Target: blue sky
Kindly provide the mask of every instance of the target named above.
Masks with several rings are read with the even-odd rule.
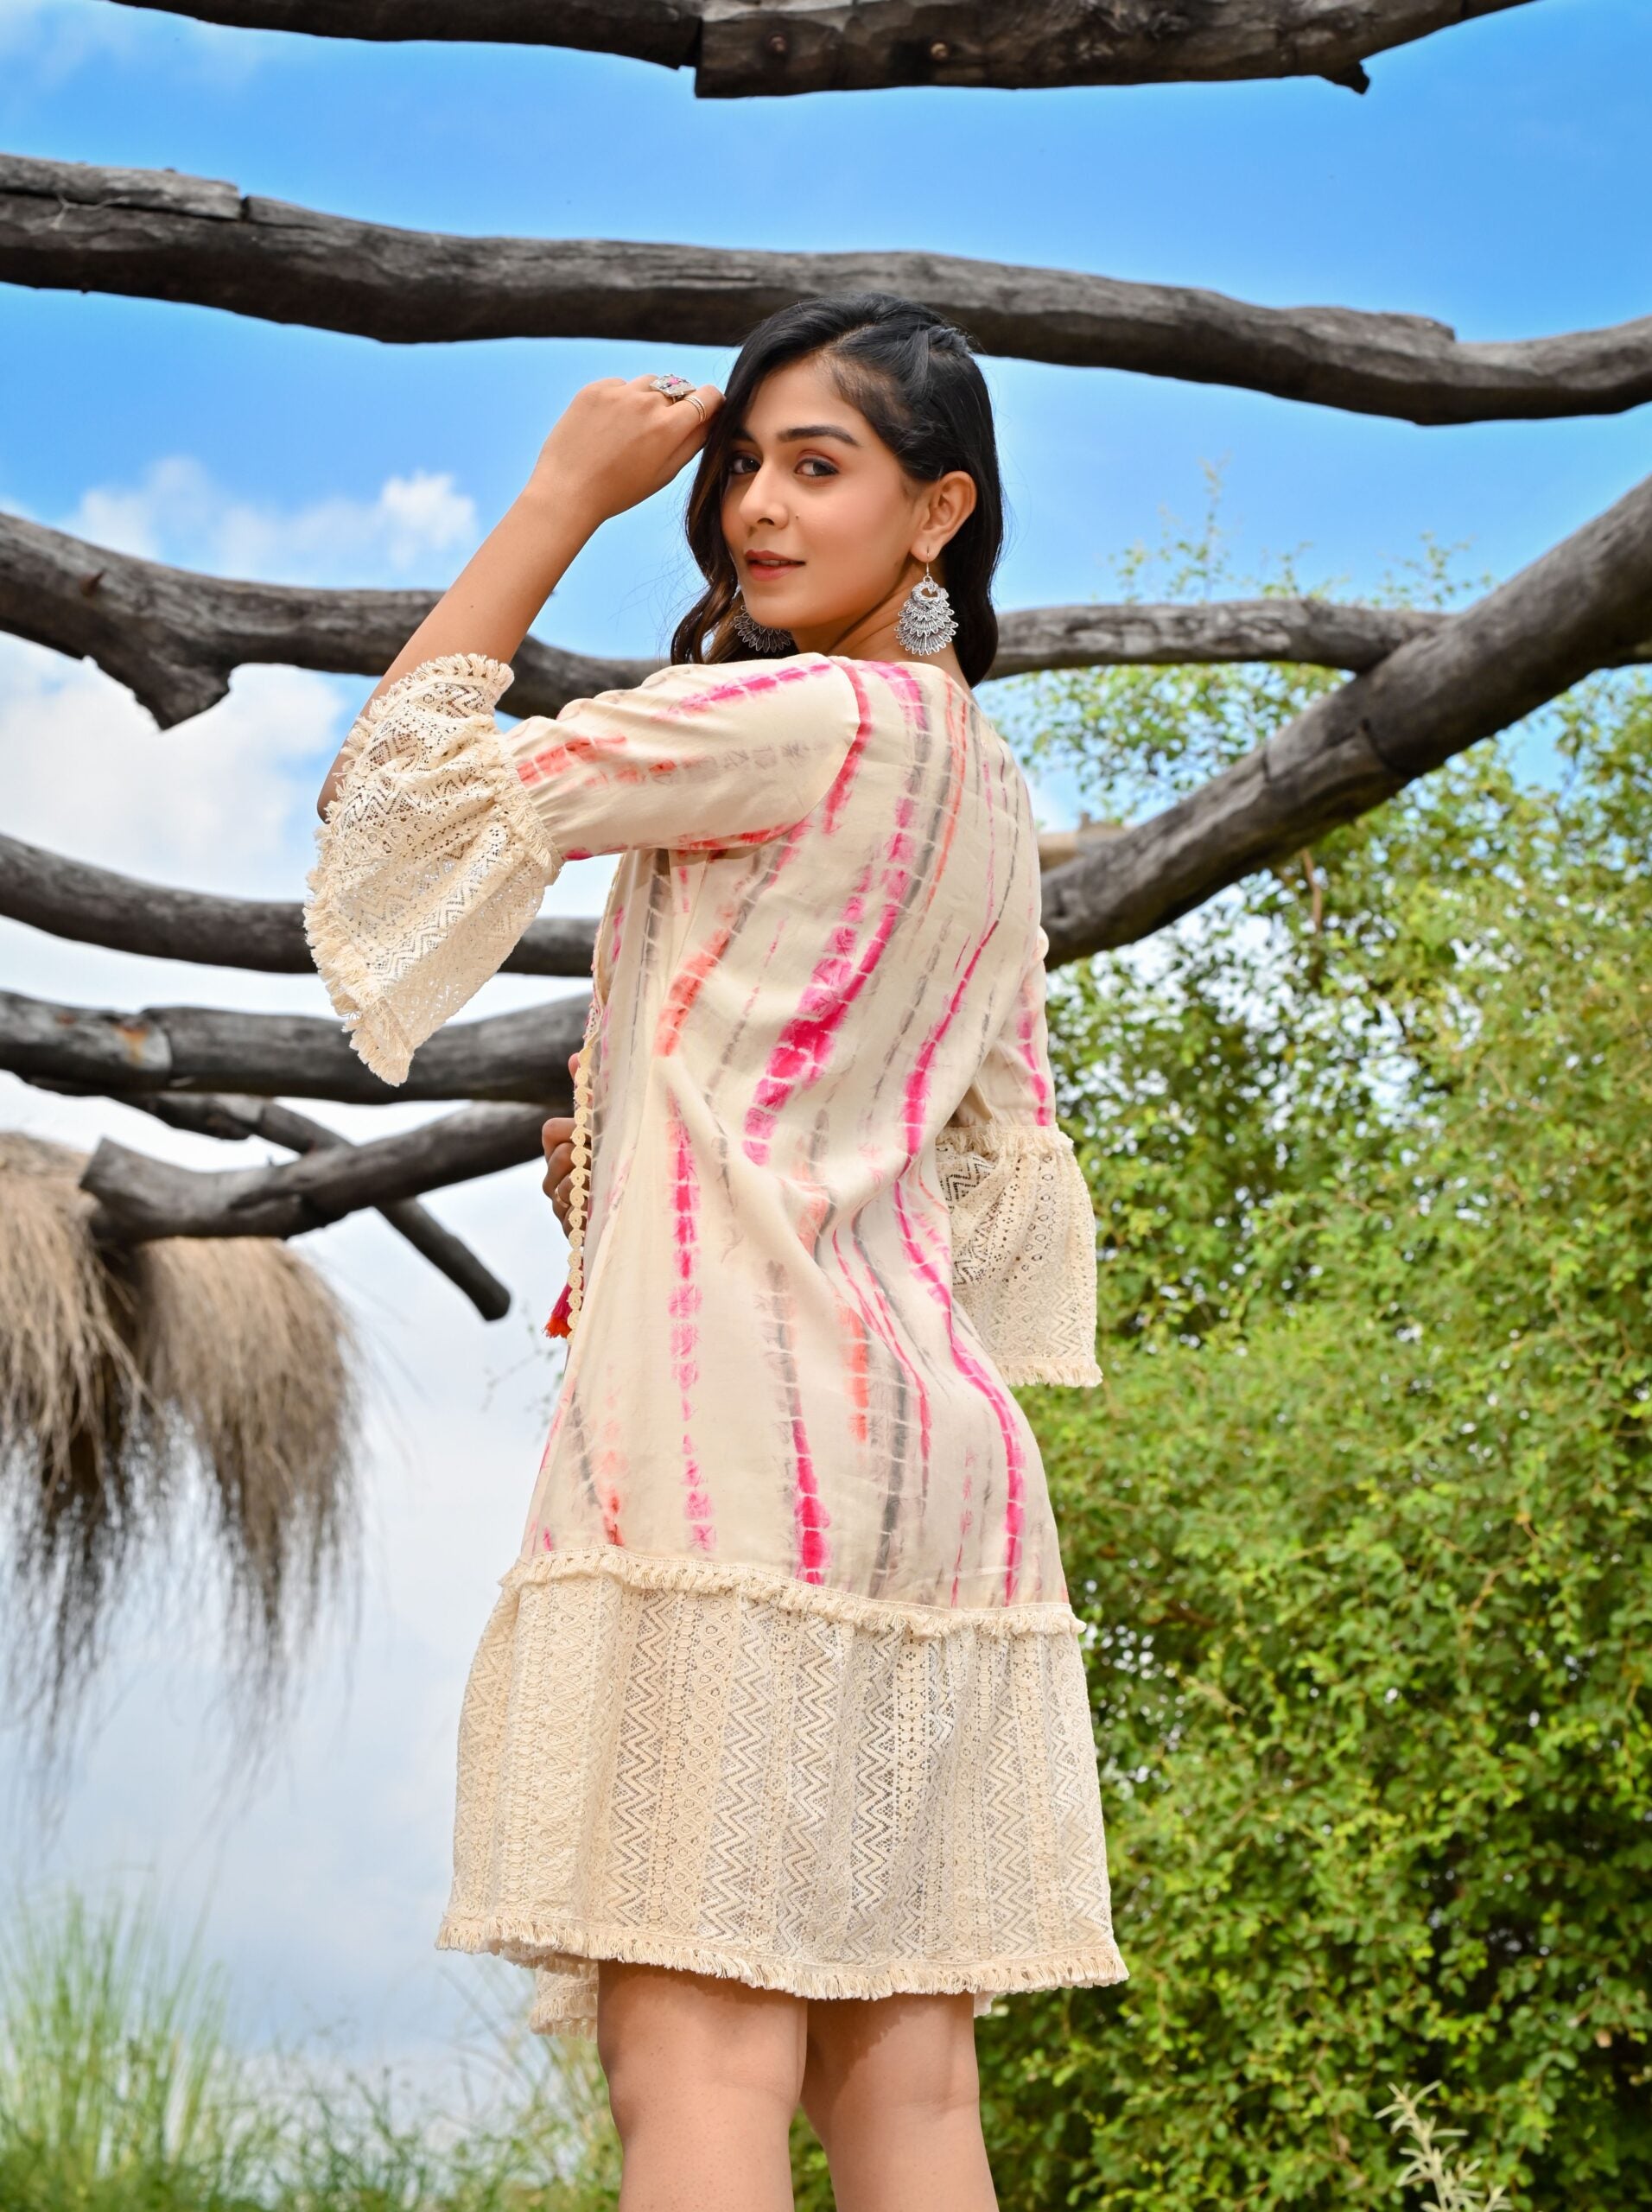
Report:
[[[1509,340],[1623,321],[1652,307],[1652,192],[1643,144],[1652,18],[1644,0],[1538,0],[1376,60],[1363,99],[1322,83],[986,93],[903,92],[753,104],[696,102],[685,76],[554,50],[373,46],[210,29],[97,0],[0,0],[0,144],[22,154],[203,173],[267,196],[421,228],[784,247],[908,246],[1206,287],[1268,303],[1330,302],[1433,315],[1471,340]],[[305,1242],[362,1317],[381,1376],[372,1415],[369,1552],[359,1639],[332,1631],[314,1654],[308,1698],[255,1799],[226,1807],[210,1783],[215,1679],[210,1634],[136,1627],[118,1652],[106,1726],[79,1769],[50,1851],[16,1818],[5,1844],[24,1878],[154,1874],[187,1920],[205,1900],[210,1942],[250,1991],[259,2031],[332,2021],[360,2052],[429,2058],[462,2014],[458,1963],[429,1949],[446,1887],[453,1733],[465,1667],[518,1535],[556,1376],[536,1326],[562,1281],[562,1243],[527,1169],[439,1202],[520,1294],[511,1319],[489,1331],[370,1220]],[[585,378],[667,365],[720,380],[727,351],[560,341],[391,347],[180,307],[0,287],[0,505],[186,565],[319,582],[445,582],[513,493],[562,401]],[[1434,536],[1474,574],[1508,575],[1647,474],[1649,415],[1426,429],[1189,384],[990,360],[1015,527],[999,595],[1006,606],[1109,596],[1117,554],[1201,512],[1212,466],[1241,567],[1297,550],[1304,573],[1357,596]],[[362,685],[285,670],[246,671],[213,713],[166,734],[97,671],[0,639],[0,739],[8,757],[7,830],[162,880],[297,897],[308,859],[315,786]],[[547,638],[589,650],[658,651],[688,592],[670,492],[601,533],[537,626]],[[324,1011],[317,984],[140,963],[0,925],[0,979],[14,988],[111,1006],[183,1000]],[[203,1164],[227,1155],[101,1106],[61,1103],[4,1079],[0,1119],[83,1145],[104,1130]],[[575,863],[550,894],[561,912],[595,912],[609,862]],[[393,1107],[332,1116],[351,1131],[417,1116]],[[478,1012],[535,997],[540,987],[501,978]]]

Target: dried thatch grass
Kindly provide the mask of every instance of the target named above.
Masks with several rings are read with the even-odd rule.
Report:
[[[49,1743],[76,1709],[102,1657],[116,1611],[140,1556],[181,1534],[182,1517],[204,1502],[213,1547],[226,1571],[232,1679],[258,1703],[280,1692],[292,1649],[353,1550],[356,1531],[357,1347],[348,1317],[319,1274],[284,1245],[267,1239],[156,1241],[129,1251],[100,1251],[89,1231],[94,1201],[77,1187],[86,1155],[22,1133],[0,1131],[0,1518],[7,1526],[14,1592],[8,1656],[18,1701]]]

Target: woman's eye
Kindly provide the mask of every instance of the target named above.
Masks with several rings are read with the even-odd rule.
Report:
[[[729,463],[729,473],[731,476],[748,473],[747,464],[752,461],[752,456],[736,454],[731,457]]]
[[[811,473],[816,473],[823,477],[835,476],[838,472],[833,465],[818,456],[805,456],[800,466]]]

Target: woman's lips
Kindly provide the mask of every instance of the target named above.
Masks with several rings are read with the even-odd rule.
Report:
[[[745,556],[746,566],[753,580],[772,580],[791,571],[803,563],[780,556],[748,555]]]

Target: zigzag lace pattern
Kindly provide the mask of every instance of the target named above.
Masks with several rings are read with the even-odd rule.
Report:
[[[404,1081],[414,1051],[487,982],[535,916],[544,890],[563,866],[504,752],[492,711],[511,680],[511,667],[481,654],[451,654],[422,663],[371,701],[345,741],[337,793],[316,833],[317,861],[308,875],[304,923],[311,954],[359,1058],[390,1084]]]
[[[508,1573],[473,1665],[461,1714],[454,1884],[438,1944],[497,1954],[535,1970],[534,2028],[546,2034],[594,2034],[598,1958],[651,1961],[815,1998],[881,1997],[899,1991],[971,1993],[979,2015],[996,1993],[1123,1980],[1112,1929],[1102,1819],[1078,1621],[1064,1603],[986,1611],[889,1603],[815,1587],[765,1570],[613,1550],[530,1559]]]
[[[947,1124],[937,1135],[937,1170],[951,1220],[954,1294],[1009,1383],[1096,1384],[1104,1378],[1096,1357],[1096,1270],[1094,1207],[1070,1136],[1056,1125],[995,1122]]]

